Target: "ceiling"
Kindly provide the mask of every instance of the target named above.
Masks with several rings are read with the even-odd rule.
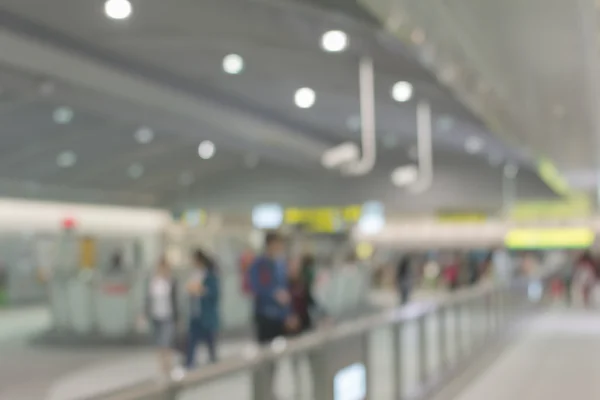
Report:
[[[501,165],[508,162],[520,164],[519,195],[527,198],[552,195],[532,171],[532,157],[490,133],[474,112],[470,111],[421,64],[417,55],[391,36],[373,26],[373,19],[358,6],[343,14],[316,9],[309,2],[258,0],[209,0],[198,2],[187,0],[132,0],[134,14],[128,22],[105,19],[102,1],[58,0],[0,0],[0,116],[0,193],[6,195],[84,201],[163,206],[200,204],[216,208],[246,208],[258,201],[280,201],[290,204],[334,204],[381,198],[401,209],[460,207],[479,208],[495,207],[501,197]],[[362,178],[344,178],[319,166],[319,160],[324,150],[344,141],[359,141],[358,60],[368,54],[374,61],[379,158],[374,173]],[[390,99],[390,87],[399,79],[413,83],[416,98],[430,101],[434,113],[435,181],[431,194],[411,197],[390,184],[389,173],[394,167],[410,161],[416,141],[415,101],[399,104]],[[319,46],[321,34],[330,29],[342,29],[350,35],[350,48],[342,54],[324,53]],[[246,69],[239,75],[224,74],[221,66],[223,57],[231,52],[243,56]],[[316,90],[317,99],[313,108],[301,109],[294,105],[294,91],[305,86]],[[199,142],[213,140],[217,150],[213,159],[201,160],[197,153]],[[53,113],[65,106],[74,114],[69,123],[55,123]],[[147,143],[136,142],[136,131],[144,127],[153,130],[153,140]],[[465,143],[475,138],[483,144],[478,154],[466,154]],[[67,151],[77,157],[68,167],[58,165]]]
[[[410,0],[359,0],[360,4],[377,16],[390,33],[406,42],[411,42],[411,36],[416,30],[427,39],[417,43],[411,43],[417,53],[427,53],[430,70],[445,79],[446,86],[500,135],[533,157],[548,156],[576,189],[591,189],[597,186],[599,124],[597,115],[598,97],[597,75],[599,70],[598,59],[597,0],[501,0],[464,0],[440,1],[435,3]],[[444,71],[452,73],[444,77]]]

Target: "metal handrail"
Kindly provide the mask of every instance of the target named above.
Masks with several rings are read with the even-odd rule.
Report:
[[[105,393],[85,400],[143,400],[163,396],[167,399],[169,394],[196,387],[237,373],[254,370],[266,363],[273,362],[283,358],[319,348],[327,344],[349,337],[365,334],[382,327],[401,324],[413,321],[418,321],[429,315],[451,307],[469,304],[477,299],[484,299],[505,288],[490,284],[457,292],[442,299],[434,300],[426,304],[416,304],[412,306],[385,311],[373,316],[364,317],[350,322],[346,322],[328,329],[322,329],[285,342],[285,346],[278,348],[274,346],[259,349],[252,356],[230,359],[221,363],[192,372],[179,381],[173,381],[166,386],[154,382],[135,385],[128,388]]]

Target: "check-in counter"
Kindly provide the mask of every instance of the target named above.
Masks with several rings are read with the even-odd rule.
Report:
[[[139,317],[143,315],[147,277],[140,272],[127,274],[102,274],[91,271],[83,271],[76,274],[56,274],[49,280],[49,294],[54,336],[61,337],[75,336],[90,339],[125,340],[143,336],[147,333],[139,322]],[[346,267],[338,269],[324,269],[319,272],[314,288],[316,297],[333,317],[357,310],[367,304],[369,281],[369,274],[365,267]],[[241,277],[235,273],[225,273],[221,279],[221,315],[222,329],[226,331],[242,329],[252,323],[252,299],[241,290]],[[189,303],[184,290],[180,290],[179,308],[184,319],[188,314]],[[185,286],[188,273],[180,272],[177,277],[181,288]]]

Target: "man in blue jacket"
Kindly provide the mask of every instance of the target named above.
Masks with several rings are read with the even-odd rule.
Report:
[[[261,344],[267,344],[276,338],[285,335],[287,325],[292,324],[292,319],[286,265],[282,258],[284,254],[284,240],[280,235],[274,232],[269,232],[265,237],[265,252],[254,260],[248,271],[251,290],[254,295],[254,314],[257,340]]]

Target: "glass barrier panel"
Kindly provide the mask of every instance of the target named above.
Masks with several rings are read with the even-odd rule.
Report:
[[[222,377],[209,383],[204,383],[196,387],[192,387],[181,390],[177,395],[175,400],[219,399],[220,400],[259,400],[253,398],[254,394],[253,392],[252,371],[245,371]]]
[[[473,334],[471,329],[473,317],[471,310],[468,303],[462,303],[459,307],[459,316],[460,320],[459,322],[460,326],[461,338],[460,348],[462,353],[462,355],[467,354],[472,350],[473,342]]]
[[[441,364],[440,343],[439,337],[440,333],[439,313],[431,313],[425,317],[425,339],[427,348],[425,361],[427,365],[426,370],[428,378],[434,375],[438,372]]]
[[[401,375],[400,380],[402,384],[401,389],[401,396],[406,397],[410,397],[417,392],[420,386],[419,383],[419,348],[418,325],[416,321],[411,321],[402,325],[400,333],[400,364]]]
[[[396,366],[394,358],[398,353],[394,351],[395,345],[395,336],[396,332],[393,325],[377,329],[368,333],[368,365],[369,375],[370,397],[379,400],[394,400],[394,385],[398,383],[395,374],[395,370]]]
[[[459,307],[454,306],[447,309],[447,310],[444,314],[444,318],[446,319],[444,337],[446,341],[446,359],[450,365],[457,363],[459,359],[461,345],[459,342],[460,337],[458,331],[460,327],[460,322]]]

